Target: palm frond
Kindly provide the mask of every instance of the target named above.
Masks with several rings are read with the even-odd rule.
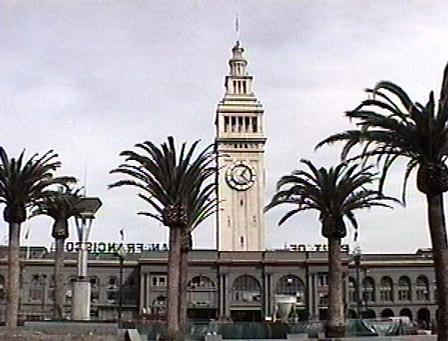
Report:
[[[109,185],[108,188],[114,188],[124,186],[132,186],[141,190],[138,196],[146,202],[157,213],[147,212],[139,212],[139,213],[163,222],[162,216],[165,208],[171,205],[181,204],[186,210],[188,217],[188,227],[190,231],[215,212],[217,208],[215,175],[217,171],[215,163],[216,158],[212,144],[197,152],[199,141],[195,141],[188,147],[186,143],[181,144],[180,151],[177,152],[175,140],[170,136],[167,141],[158,146],[151,142],[147,141],[135,145],[137,151],[126,150],[119,154],[125,158],[125,162],[109,172],[113,174],[119,174],[128,177]]]

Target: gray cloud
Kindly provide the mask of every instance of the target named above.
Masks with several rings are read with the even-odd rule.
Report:
[[[216,104],[224,96],[223,81],[228,71],[227,61],[236,36],[233,29],[235,13],[239,12],[242,39],[249,62],[249,70],[255,77],[255,90],[265,109],[268,143],[266,149],[268,184],[266,201],[273,194],[276,179],[297,167],[299,158],[308,158],[327,165],[338,161],[338,147],[328,147],[314,153],[314,145],[327,135],[351,127],[342,114],[365,98],[364,89],[383,79],[390,79],[400,84],[417,100],[424,102],[431,88],[438,91],[443,67],[448,58],[448,47],[444,44],[446,28],[446,4],[442,1],[346,1],[201,1],[85,0],[60,2],[52,0],[5,0],[0,5],[1,30],[0,81],[0,142],[12,156],[25,147],[30,153],[54,148],[59,154],[64,166],[60,173],[73,174],[84,182],[86,166],[88,192],[103,199],[104,205],[95,223],[92,239],[118,240],[120,228],[126,227],[128,240],[153,242],[166,239],[166,229],[153,221],[135,214],[146,207],[130,189],[107,190],[107,185],[117,178],[107,173],[121,162],[118,153],[144,140],[163,141],[167,135],[175,135],[178,141],[202,139],[204,145],[213,141]],[[391,211],[377,209],[360,214],[362,248],[371,252],[413,252],[419,247],[429,247],[424,199],[411,185],[408,207]],[[282,247],[286,241],[295,240],[306,243],[322,242],[316,214],[308,214],[294,218],[282,228],[276,226],[283,209],[266,214],[269,247]],[[30,244],[49,244],[50,221],[45,218],[36,218],[25,224],[32,227]],[[214,222],[212,218],[195,232],[196,246],[214,248]],[[401,169],[390,181],[390,191],[398,195],[401,188]]]

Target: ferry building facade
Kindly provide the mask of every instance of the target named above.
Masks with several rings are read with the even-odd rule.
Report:
[[[285,297],[296,302],[292,313],[299,319],[325,319],[327,314],[328,280],[327,252],[302,246],[279,250],[265,250],[265,224],[263,216],[265,181],[264,148],[266,141],[263,118],[264,108],[253,92],[253,77],[249,74],[243,48],[238,41],[233,48],[229,66],[230,72],[225,78],[225,96],[218,104],[215,119],[216,134],[215,145],[218,152],[225,156],[219,158],[218,193],[220,205],[216,218],[216,250],[191,250],[189,262],[188,314],[191,319],[224,319],[256,321],[275,317],[278,300]],[[345,248],[343,255],[345,294],[345,310],[348,317],[364,316],[369,317],[409,316],[413,320],[424,321],[428,324],[436,318],[437,297],[431,250],[419,250],[414,254],[391,254],[385,255],[367,254],[354,256]],[[167,300],[167,251],[162,249],[147,250],[140,244],[132,244],[123,265],[123,282],[119,284],[120,260],[113,252],[105,252],[107,246],[99,242],[89,255],[88,270],[91,286],[91,319],[116,320],[120,311],[124,319],[146,318],[155,319],[164,317]],[[20,313],[21,319],[43,319],[52,317],[54,287],[53,272],[53,254],[44,248],[22,249]],[[66,315],[70,317],[72,298],[72,286],[77,274],[76,252],[67,252],[65,265],[66,277]],[[0,248],[0,320],[4,321],[6,308],[7,248]],[[67,251],[74,251],[73,245],[68,245]]]

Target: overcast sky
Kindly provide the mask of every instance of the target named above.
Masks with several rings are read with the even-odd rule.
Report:
[[[107,190],[107,185],[119,179],[107,173],[122,161],[119,152],[147,139],[160,144],[171,134],[180,142],[201,139],[204,147],[214,140],[214,120],[217,102],[224,96],[223,79],[228,72],[228,63],[235,40],[235,14],[239,12],[241,39],[249,65],[249,73],[255,77],[255,93],[265,107],[267,188],[266,201],[272,196],[277,179],[297,167],[299,158],[309,158],[318,165],[331,165],[338,161],[339,146],[313,151],[315,144],[329,135],[351,127],[342,112],[355,107],[366,95],[362,90],[381,80],[391,80],[402,86],[415,101],[426,102],[430,89],[439,92],[443,68],[448,59],[448,4],[444,1],[354,1],[281,0],[226,1],[66,0],[1,0],[0,5],[0,142],[13,157],[26,147],[28,157],[35,152],[43,153],[50,149],[57,150],[63,165],[58,175],[76,175],[87,188],[88,195],[99,196],[104,203],[93,226],[91,240],[118,241],[120,229],[125,228],[127,242],[162,242],[167,240],[166,227],[135,212],[147,209],[131,188]],[[424,196],[415,190],[415,182],[410,182],[407,207],[390,210],[377,208],[358,215],[360,226],[360,244],[364,252],[413,253],[419,248],[430,247]],[[278,228],[277,221],[284,211],[279,208],[266,214],[268,248],[281,248],[286,243],[314,244],[323,242],[316,213],[299,215]],[[51,218],[40,217],[24,223],[24,231],[31,227],[29,239],[24,244],[50,246]],[[211,219],[197,229],[194,235],[195,247],[215,248],[215,221]],[[400,195],[403,168],[397,168],[387,184],[388,194]],[[353,245],[353,232],[344,241]],[[77,238],[72,225],[71,241]],[[6,236],[7,226],[2,221],[3,232]]]

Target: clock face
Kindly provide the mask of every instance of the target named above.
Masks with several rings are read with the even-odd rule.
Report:
[[[248,189],[254,184],[256,176],[254,168],[250,166],[243,162],[237,162],[230,166],[227,170],[226,175],[226,179],[230,187],[237,190],[243,191]]]

